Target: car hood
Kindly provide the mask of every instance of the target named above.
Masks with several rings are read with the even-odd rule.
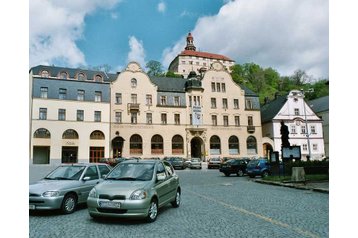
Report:
[[[147,187],[153,182],[151,181],[121,181],[107,180],[95,186],[95,190],[96,189],[98,194],[104,194],[112,196],[115,195],[125,195],[127,199],[135,190],[148,188]]]
[[[63,190],[69,188],[75,187],[80,185],[80,181],[76,180],[41,180],[37,182],[29,185],[29,192],[34,194],[38,194],[40,195],[45,192],[48,191],[58,191]]]

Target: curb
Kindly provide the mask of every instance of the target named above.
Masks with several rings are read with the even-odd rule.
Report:
[[[270,181],[266,181],[259,179],[252,180],[258,183],[272,185],[277,186],[281,186],[298,189],[305,190],[309,190],[317,192],[325,193],[329,194],[329,189],[318,188],[314,188],[303,185],[291,184],[287,184],[279,182]]]

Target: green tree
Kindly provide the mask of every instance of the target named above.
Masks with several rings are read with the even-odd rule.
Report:
[[[163,67],[161,63],[157,61],[153,60],[151,60],[146,63],[147,73],[150,76],[163,76]]]

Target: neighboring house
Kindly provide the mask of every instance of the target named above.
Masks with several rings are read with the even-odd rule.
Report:
[[[301,159],[306,160],[308,155],[311,154],[311,159],[315,160],[324,158],[325,152],[325,148],[323,136],[323,121],[304,100],[304,96],[302,92],[298,90],[293,90],[287,95],[278,97],[274,100],[266,104],[261,107],[261,116],[263,136],[273,140],[273,145],[267,145],[271,150],[278,151],[281,155],[281,137],[280,130],[282,121],[288,126],[289,132],[289,141],[291,146],[301,146]]]
[[[184,76],[184,78],[187,78],[190,72],[194,71],[196,74],[200,74],[210,68],[212,63],[217,62],[221,62],[226,70],[230,73],[230,67],[234,65],[235,61],[226,56],[212,53],[197,51],[195,46],[193,42],[194,40],[193,36],[189,33],[186,39],[187,44],[184,50],[176,56],[170,64],[168,70]]]
[[[329,158],[329,96],[323,96],[325,97],[318,98],[314,100],[309,101],[308,103],[309,105],[316,114],[322,119],[323,123],[323,133],[325,149],[325,156]]]

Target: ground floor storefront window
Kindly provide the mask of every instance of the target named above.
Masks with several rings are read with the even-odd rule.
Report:
[[[103,147],[90,147],[90,153],[89,157],[90,159],[90,163],[95,163],[100,162],[98,161],[102,158],[104,158],[104,152],[105,148]]]

